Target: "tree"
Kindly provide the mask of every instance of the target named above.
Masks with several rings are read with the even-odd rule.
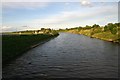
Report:
[[[52,29],[48,28],[48,31],[51,32],[51,30]]]
[[[118,30],[117,31],[118,23],[112,24],[114,23],[108,23],[106,26],[105,24],[104,31],[109,31],[113,34],[116,34]]]
[[[91,26],[87,25],[86,26],[85,28],[87,29],[91,29]]]
[[[108,23],[108,27],[110,31],[112,34],[116,34],[117,32],[117,26],[116,25],[112,23]]]
[[[78,31],[80,31],[82,28],[83,27],[78,27]]]
[[[115,26],[111,23],[108,23],[109,30],[112,31],[114,27]]]
[[[96,24],[95,24],[91,27],[94,28],[99,28],[100,26]]]
[[[112,28],[111,32],[112,34],[116,34],[117,32],[117,28]]]
[[[106,25],[105,24],[104,31],[109,31],[109,27]]]
[[[46,29],[45,28],[41,28],[42,31]]]

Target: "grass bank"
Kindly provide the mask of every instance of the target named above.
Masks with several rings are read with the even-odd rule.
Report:
[[[58,30],[61,31],[67,32],[71,33],[80,34],[88,36],[92,38],[96,38],[107,41],[118,43],[120,43],[120,23],[113,23],[115,24],[111,23],[108,23],[108,24],[104,26],[100,26],[95,24],[93,26],[89,26],[87,25],[84,27],[78,27],[62,30]]]
[[[58,34],[53,35],[47,34],[43,34],[33,35],[35,34],[31,35],[27,35],[23,34],[25,35],[2,35],[2,60],[3,64],[10,61],[14,58],[15,58],[23,53],[29,49],[34,47],[39,43],[46,40],[54,37],[58,35]]]
[[[95,38],[107,41],[118,43],[120,43],[120,36],[118,35],[111,34],[111,32],[107,31],[109,32],[103,32],[95,33],[92,35],[91,36],[91,31],[89,30],[84,30],[80,31],[74,30],[68,30],[70,31],[65,31],[67,32],[76,34],[80,34],[88,36],[92,38]]]

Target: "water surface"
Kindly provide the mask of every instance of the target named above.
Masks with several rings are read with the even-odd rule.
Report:
[[[103,41],[98,39],[92,38],[86,37],[88,36],[74,34],[66,33],[59,33],[61,34],[57,37],[49,41],[44,44],[37,46],[37,47],[30,50],[20,57],[18,58],[14,61],[9,64],[4,68],[3,69],[3,78],[38,78],[42,77],[53,78],[95,78],[117,78],[118,76],[118,44],[110,43],[112,42]]]

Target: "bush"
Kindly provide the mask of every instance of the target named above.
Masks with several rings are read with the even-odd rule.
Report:
[[[104,27],[104,31],[110,31],[112,34],[116,34],[117,33],[117,29],[118,25],[115,23],[116,24],[109,23]]]
[[[112,34],[116,34],[117,32],[117,28],[112,28],[111,32]]]

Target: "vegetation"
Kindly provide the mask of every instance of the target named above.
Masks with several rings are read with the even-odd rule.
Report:
[[[24,31],[10,32],[1,33],[4,35],[27,35],[25,34],[30,35],[36,34],[34,35],[41,34],[47,34],[54,35],[58,35],[58,32],[55,30],[49,28],[45,29],[46,28],[41,28],[41,30],[28,30]]]
[[[15,58],[19,55],[20,55],[25,51],[36,46],[41,42],[46,40],[47,39],[53,38],[54,37],[58,35],[58,34],[55,30],[51,30],[51,33],[49,30],[45,33],[35,33],[35,31],[23,31],[8,33],[4,33],[4,35],[2,35],[2,58],[3,64],[13,59],[14,58]],[[21,33],[21,34],[18,33],[22,32]]]
[[[92,26],[87,25],[84,27],[77,27],[63,30],[59,30],[59,31],[63,31],[72,33],[81,34],[95,38],[98,38],[103,40],[115,42],[120,43],[120,23],[113,23],[115,24],[111,23],[108,23],[108,24],[104,26],[100,26],[96,24],[95,24]]]
[[[57,31],[55,30],[49,29],[51,28],[45,29],[46,28],[41,28],[41,30],[32,30],[22,31],[7,33],[3,33],[2,38],[2,54],[3,52],[2,57],[3,63],[8,61],[23,53],[25,51],[31,48],[32,47],[33,47],[40,42],[46,40],[44,39],[48,39],[56,36],[59,35],[58,32],[59,31],[60,32],[68,32],[78,34],[80,34],[92,37],[92,38],[96,38],[108,41],[120,43],[120,23],[108,23],[108,24],[104,26],[100,26],[96,24],[95,24],[91,26],[87,25],[84,27],[79,26],[79,27],[72,28],[60,29]]]

